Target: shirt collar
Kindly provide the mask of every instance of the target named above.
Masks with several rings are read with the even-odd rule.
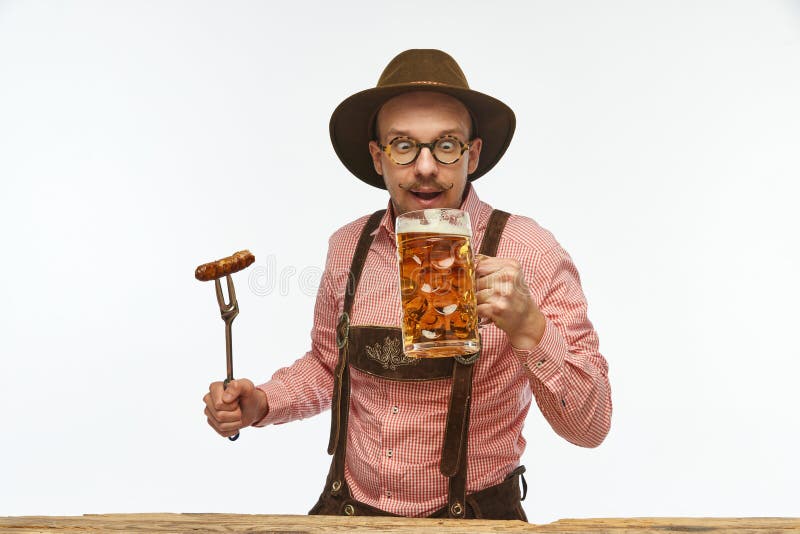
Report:
[[[460,208],[469,214],[472,227],[473,235],[477,235],[482,234],[488,224],[488,220],[492,210],[491,206],[480,200],[472,184],[468,182],[467,187],[467,194]],[[395,218],[391,200],[389,200],[386,211],[379,224],[377,229],[372,233],[373,236],[382,231],[386,233],[389,237],[394,238],[394,220]]]

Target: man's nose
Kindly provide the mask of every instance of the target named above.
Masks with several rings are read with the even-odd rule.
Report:
[[[418,176],[435,176],[438,172],[438,164],[431,151],[428,147],[422,147],[415,163],[415,169]]]

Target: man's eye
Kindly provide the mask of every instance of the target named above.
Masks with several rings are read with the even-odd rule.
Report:
[[[455,141],[450,139],[443,139],[437,143],[437,148],[442,151],[447,152],[451,152],[457,150],[457,145]]]
[[[399,153],[406,153],[412,150],[414,146],[413,142],[405,140],[400,140],[402,141],[397,141],[392,144],[392,149]]]

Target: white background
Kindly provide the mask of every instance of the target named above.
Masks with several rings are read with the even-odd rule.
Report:
[[[224,337],[212,286],[193,279],[194,266],[248,247],[272,278],[253,289],[245,273],[236,276],[241,312],[234,325],[235,374],[264,380],[308,350],[314,296],[330,232],[358,216],[385,207],[387,195],[349,176],[329,145],[329,114],[344,97],[374,85],[385,64],[401,49],[439,47],[456,57],[474,87],[506,101],[517,113],[517,134],[503,161],[476,185],[481,197],[496,207],[530,216],[552,231],[576,260],[609,366],[615,409],[611,433],[600,449],[580,449],[557,437],[534,406],[526,424],[529,495],[524,507],[534,523],[569,517],[632,516],[800,516],[798,364],[800,113],[800,4],[796,1],[629,1],[477,2],[0,2],[0,380],[0,515],[167,512],[306,513],[321,490],[329,460],[326,451],[329,414],[276,428],[246,429],[236,444],[220,438],[206,424],[200,400],[210,381],[224,378]]]

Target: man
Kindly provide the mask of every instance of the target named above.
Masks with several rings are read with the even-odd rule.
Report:
[[[549,233],[530,219],[498,212],[479,200],[471,183],[496,165],[510,143],[515,125],[514,113],[500,101],[470,89],[461,70],[451,56],[437,50],[409,50],[396,56],[384,71],[376,87],[348,97],[333,113],[329,127],[334,148],[345,166],[363,182],[389,190],[389,209],[354,221],[333,234],[316,304],[311,350],[291,366],[277,371],[270,381],[257,387],[247,379],[234,380],[225,391],[217,381],[204,398],[209,425],[223,436],[233,436],[241,427],[282,423],[311,416],[332,407],[332,424],[329,451],[334,457],[322,495],[310,513],[525,519],[518,482],[524,468],[518,464],[526,444],[521,431],[532,397],[557,434],[580,446],[593,447],[601,444],[610,427],[611,402],[606,360],[598,351],[598,338],[586,314],[586,304],[572,260]],[[426,208],[460,208],[471,215],[474,245],[482,247],[476,269],[478,313],[490,325],[482,329],[480,358],[392,359],[396,365],[378,365],[365,348],[390,351],[399,337],[400,311],[394,221],[399,214]]]

